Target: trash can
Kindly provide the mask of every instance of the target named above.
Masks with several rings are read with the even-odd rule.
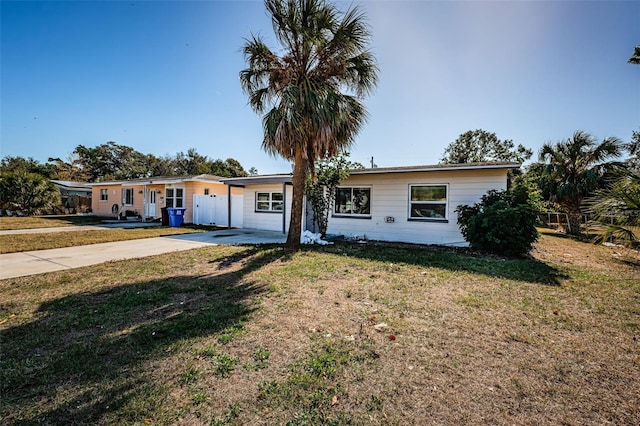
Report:
[[[184,221],[184,216],[185,208],[167,208],[169,219],[169,227],[181,227]]]
[[[169,215],[166,207],[162,207],[161,210],[161,217],[162,217],[161,221],[161,225],[164,226],[169,226]]]

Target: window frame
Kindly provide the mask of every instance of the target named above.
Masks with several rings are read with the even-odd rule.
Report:
[[[100,190],[100,201],[103,202],[108,202],[109,189],[107,188],[103,188],[101,189]]]
[[[332,217],[341,218],[367,219],[371,219],[372,215],[372,195],[373,191],[372,186],[368,186],[340,186],[336,187],[336,191],[334,195],[334,205],[332,211]],[[368,191],[369,195],[368,200],[368,213],[353,213],[353,208],[351,208],[351,212],[337,212],[339,205],[338,195],[340,190],[350,190],[350,201],[352,202],[354,195],[354,190],[364,190]]]
[[[408,189],[408,204],[407,219],[408,221],[429,222],[449,223],[449,197],[450,196],[449,187],[450,187],[448,183],[419,183],[417,184],[409,184]],[[428,200],[412,201],[412,189],[415,187],[445,187],[445,201],[437,200]],[[422,217],[412,216],[413,206],[414,203],[436,205],[444,205],[444,217]]]
[[[123,188],[123,205],[128,206],[133,206],[134,204],[134,188]],[[130,193],[130,198],[129,196]]]
[[[254,194],[254,212],[259,213],[282,213],[285,209],[285,200],[284,195],[282,191],[256,191]],[[260,200],[260,194],[268,194],[268,199],[266,200],[264,199]],[[267,203],[268,208],[259,208],[259,203]],[[274,204],[281,204],[282,208],[278,209],[274,209]],[[279,195],[281,199],[274,199],[273,195]]]
[[[165,207],[170,208],[185,208],[185,187],[165,187]],[[177,195],[178,190],[182,191],[181,197]],[[180,200],[180,206],[177,206],[177,200]],[[173,195],[169,196],[169,191],[171,191]]]

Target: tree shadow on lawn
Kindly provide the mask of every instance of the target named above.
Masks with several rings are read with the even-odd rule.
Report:
[[[435,246],[429,246],[395,243],[384,243],[372,242],[365,244],[346,242],[340,242],[333,245],[321,246],[322,250],[348,256],[375,261],[440,268],[452,271],[460,271],[480,274],[493,277],[553,286],[560,286],[560,280],[569,277],[557,269],[545,263],[532,258],[506,258],[475,252],[465,248],[458,248]]]
[[[86,216],[80,215],[70,214],[68,215],[41,215],[36,217],[41,219],[59,221],[66,221],[70,225],[78,226],[87,225],[92,225],[101,224],[105,220],[114,219],[114,217],[100,216]]]
[[[269,263],[288,256],[283,250],[248,249],[242,253],[221,259],[217,272],[203,276],[185,274],[172,276],[166,279],[122,284],[104,291],[79,293],[43,303],[38,310],[45,315],[35,321],[1,331],[0,338],[3,343],[3,354],[0,360],[3,402],[0,414],[7,422],[15,424],[92,424],[104,422],[109,413],[119,410],[117,422],[141,422],[145,416],[152,416],[161,406],[164,396],[163,383],[154,383],[151,365],[181,351],[189,340],[235,329],[255,310],[252,299],[268,290],[264,285],[244,281],[243,277]],[[230,272],[223,270],[236,265]]]

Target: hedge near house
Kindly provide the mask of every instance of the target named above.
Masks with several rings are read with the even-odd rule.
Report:
[[[26,214],[35,214],[52,208],[60,204],[60,193],[56,187],[46,178],[38,174],[20,171],[16,172],[4,172],[0,173],[0,208],[11,210],[18,210]]]
[[[519,187],[511,191],[490,191],[482,197],[481,202],[472,206],[462,205],[457,207],[458,219],[458,224],[466,241],[470,243],[471,247],[486,252],[508,256],[519,256],[527,253],[532,249],[532,245],[538,238],[538,233],[536,227],[536,212],[530,202],[526,189]]]

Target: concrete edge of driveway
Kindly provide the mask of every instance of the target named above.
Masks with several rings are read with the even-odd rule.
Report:
[[[285,242],[286,235],[278,232],[238,229],[230,229],[188,234],[104,243],[73,247],[4,254],[0,256],[0,279],[6,279],[57,271],[76,268],[113,261],[144,257],[184,250],[222,244],[239,245],[264,244],[279,244]]]

